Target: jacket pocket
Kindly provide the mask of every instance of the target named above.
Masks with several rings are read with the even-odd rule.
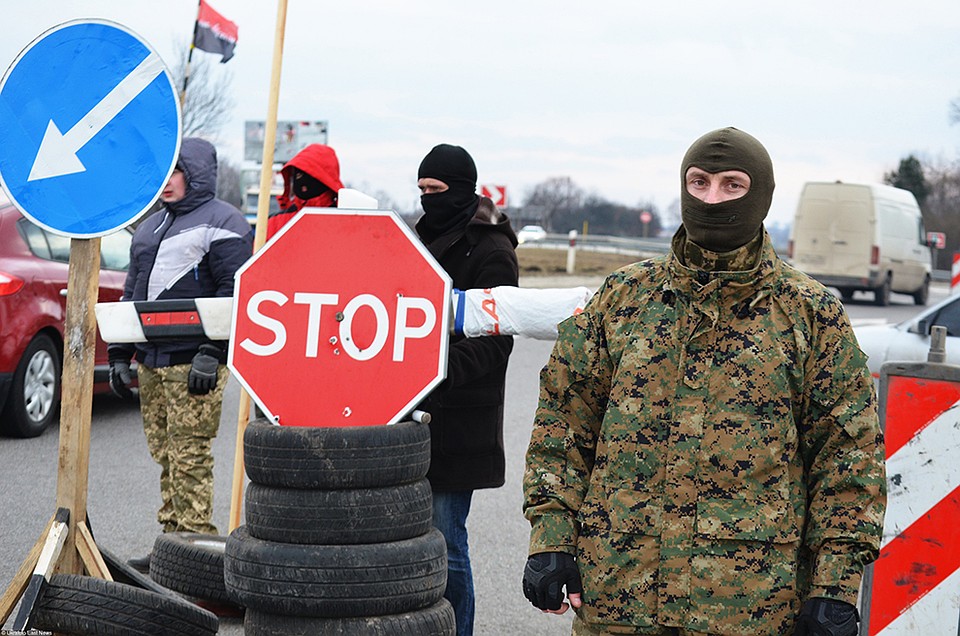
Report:
[[[582,505],[579,514],[580,528],[577,556],[583,587],[583,606],[577,610],[578,615],[593,628],[606,633],[635,633],[638,628],[652,628],[656,625],[657,607],[657,573],[659,562],[662,521],[662,502],[660,493],[608,487],[598,487],[595,483]]]
[[[503,408],[499,386],[475,386],[455,389],[445,394],[440,405],[441,415],[432,430],[439,433],[439,450],[446,455],[483,455],[500,453],[502,445],[501,441],[501,424],[503,416]]]
[[[660,495],[652,492],[601,486],[592,486],[580,508],[578,519],[581,524],[589,525],[600,529],[623,533],[659,536],[661,531],[662,517],[662,504]]]
[[[799,540],[800,532],[798,520],[786,499],[778,498],[767,500],[756,498],[731,498],[727,499],[707,499],[699,501],[697,505],[696,531],[698,535],[717,539],[747,541],[759,541],[777,543],[791,543]]]

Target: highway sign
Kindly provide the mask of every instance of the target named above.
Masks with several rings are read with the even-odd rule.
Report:
[[[507,189],[505,185],[500,185],[490,184],[490,185],[481,185],[481,195],[490,198],[497,207],[502,208],[507,207]]]
[[[452,289],[449,277],[404,223],[389,211],[314,209],[304,209],[238,271],[233,305],[233,326],[228,363],[237,378],[266,413],[284,426],[350,426],[390,424],[400,420],[445,378]]]
[[[946,234],[943,232],[937,232],[929,231],[925,234],[927,235],[927,240],[931,247],[938,249],[944,249],[946,246]]]
[[[148,210],[160,194],[176,164],[180,140],[180,110],[177,92],[162,61],[150,45],[122,25],[102,20],[76,20],[59,25],[42,34],[19,54],[0,81],[0,183],[14,204],[34,222],[53,232],[74,238],[99,237],[126,226]]]

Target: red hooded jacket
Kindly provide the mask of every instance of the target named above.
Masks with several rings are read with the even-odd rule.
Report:
[[[266,238],[268,239],[278,232],[303,207],[336,207],[337,192],[344,187],[340,180],[339,161],[333,148],[322,144],[311,144],[296,154],[281,170],[284,183],[284,192],[278,196],[279,211],[271,214],[268,218]],[[317,179],[331,189],[318,196],[307,200],[300,199],[292,192],[293,170],[298,169]]]

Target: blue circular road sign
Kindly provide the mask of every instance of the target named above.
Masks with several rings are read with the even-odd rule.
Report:
[[[179,152],[181,115],[177,91],[161,59],[149,44],[122,25],[102,20],[76,20],[59,25],[42,34],[19,54],[0,82],[0,183],[14,204],[30,219],[50,231],[73,238],[89,238],[108,234],[131,223],[148,210],[158,198],[176,164]]]

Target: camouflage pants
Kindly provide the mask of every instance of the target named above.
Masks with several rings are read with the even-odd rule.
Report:
[[[218,530],[212,522],[213,502],[213,469],[212,440],[217,434],[220,420],[223,392],[228,376],[228,369],[220,364],[216,389],[205,395],[191,395],[187,388],[187,378],[191,364],[153,369],[141,364],[138,369],[141,409],[148,448],[152,457],[161,467],[160,487],[162,504],[157,517],[165,532],[193,532],[218,535]]]

